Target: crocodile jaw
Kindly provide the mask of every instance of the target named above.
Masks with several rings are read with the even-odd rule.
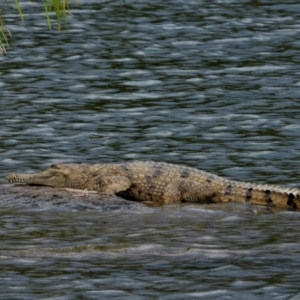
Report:
[[[35,174],[10,174],[6,176],[6,180],[10,183],[23,183],[33,185],[41,185],[53,187],[66,187],[67,176],[68,176],[67,172],[64,170],[54,169],[52,168],[45,171]]]

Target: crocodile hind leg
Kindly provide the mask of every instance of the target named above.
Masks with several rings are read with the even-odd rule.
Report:
[[[186,179],[176,179],[171,182],[167,185],[163,194],[163,200],[162,198],[164,204],[174,203],[187,202],[200,202],[205,203],[216,202],[217,191],[213,189],[211,185],[205,183],[201,183]]]

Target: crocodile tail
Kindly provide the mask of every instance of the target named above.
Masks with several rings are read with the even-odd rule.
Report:
[[[300,209],[300,190],[295,188],[283,188],[276,186],[268,185],[252,184],[244,182],[230,181],[223,191],[221,197],[223,202],[248,202],[252,204],[263,205],[285,208],[296,209]]]

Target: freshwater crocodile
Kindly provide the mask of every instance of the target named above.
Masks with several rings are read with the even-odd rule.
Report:
[[[97,164],[90,165],[86,164],[53,164],[48,170],[34,174],[9,174],[5,179],[11,183],[24,183],[32,185],[43,185],[58,188],[67,188],[106,193],[110,195],[117,195],[129,199],[140,201],[154,202],[164,204],[187,202],[216,203],[235,202],[248,202],[252,204],[264,205],[296,209],[300,208],[300,189],[292,188],[285,188],[277,186],[236,181],[227,179],[204,171],[189,167],[160,162],[136,161],[138,162],[119,163]]]

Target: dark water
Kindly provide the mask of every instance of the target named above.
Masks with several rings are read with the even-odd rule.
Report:
[[[297,186],[300,151],[299,98],[300,74],[300,7],[297,1],[274,2],[270,1],[174,1],[82,1],[72,10],[73,16],[68,18],[69,31],[57,32],[48,30],[42,8],[33,2],[22,2],[26,26],[3,4],[6,21],[14,37],[7,55],[0,58],[0,183],[4,185],[4,176],[11,171],[40,171],[54,162],[84,162],[93,163],[147,159],[184,164],[239,180]],[[138,203],[128,205],[117,202],[96,211],[42,207],[35,209],[0,203],[0,299],[242,299],[300,299],[299,276],[300,214],[242,205],[181,205],[166,207],[147,207]]]

